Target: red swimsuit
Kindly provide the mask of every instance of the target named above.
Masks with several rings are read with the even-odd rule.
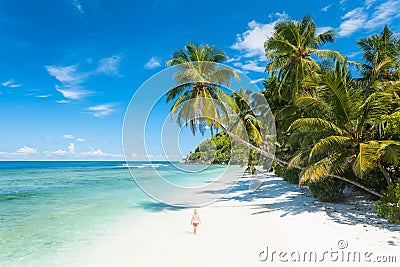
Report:
[[[199,225],[200,221],[198,217],[193,216],[192,219],[192,224],[196,227]]]

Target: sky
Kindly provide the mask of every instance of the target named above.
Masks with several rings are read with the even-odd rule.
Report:
[[[182,47],[188,42],[213,45],[225,51],[229,58],[228,64],[248,75],[253,82],[261,87],[261,81],[267,77],[265,70],[266,61],[263,43],[272,35],[274,25],[279,19],[288,18],[299,20],[307,13],[312,16],[320,32],[332,29],[336,31],[336,41],[324,48],[337,50],[351,59],[357,59],[361,56],[356,42],[361,38],[381,32],[386,23],[394,33],[400,33],[400,0],[360,0],[263,1],[259,0],[237,1],[208,1],[153,0],[143,1],[93,0],[1,0],[0,5],[0,160],[124,160],[122,134],[125,113],[133,95],[144,82],[165,68],[165,62],[170,59],[173,51]],[[183,128],[178,137],[180,155],[166,155],[157,142],[148,144],[147,155],[135,152],[134,160],[146,160],[179,159],[195,148],[206,136],[193,136]],[[159,106],[155,117],[167,118],[169,108]],[[147,116],[138,111],[137,117]]]

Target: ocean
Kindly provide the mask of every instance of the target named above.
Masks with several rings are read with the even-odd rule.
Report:
[[[144,178],[148,174],[148,183],[155,181],[152,176],[155,169],[164,175],[169,182],[183,186],[200,186],[210,182],[225,170],[225,166],[203,166],[199,165],[185,166],[185,170],[180,169],[178,163],[158,162],[132,162],[128,165],[124,162],[22,162],[0,162],[0,266],[57,266],[57,262],[62,262],[63,258],[76,256],[77,250],[84,254],[82,250],[113,235],[113,225],[124,218],[138,218],[147,212],[153,212],[164,209],[162,205],[142,191],[132,177],[127,166],[131,169],[133,175],[137,174]],[[188,168],[194,171],[188,172]]]

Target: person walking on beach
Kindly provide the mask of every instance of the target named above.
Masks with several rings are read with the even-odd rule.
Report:
[[[194,229],[194,233],[196,236],[197,232],[197,227],[201,221],[198,213],[197,209],[195,209],[191,219],[191,225],[193,225]]]

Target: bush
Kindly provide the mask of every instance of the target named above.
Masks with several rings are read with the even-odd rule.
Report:
[[[397,182],[397,183],[389,185],[387,190],[384,196],[380,200],[376,201],[374,205],[377,213],[380,216],[385,217],[387,218],[389,222],[396,223],[400,223],[400,182]]]
[[[308,186],[313,196],[314,197],[321,201],[328,202],[336,202],[340,200],[344,197],[343,193],[344,187],[345,189],[346,184],[344,181],[333,178],[326,178],[316,181],[310,182],[309,181]]]
[[[282,177],[286,168],[285,167],[281,165],[276,163],[277,162],[273,162],[273,164],[272,164],[274,172],[277,176]]]
[[[278,176],[284,178],[282,179],[290,183],[297,184],[298,184],[300,171],[299,169],[287,169],[287,167],[285,166],[281,166],[275,162],[273,163],[274,173]]]
[[[364,175],[365,176],[361,179],[362,183],[363,184],[369,188],[371,188],[378,192],[383,191],[381,190],[386,190],[387,186],[387,183],[381,171],[377,168],[376,168]]]
[[[283,179],[288,182],[294,184],[298,184],[299,182],[299,176],[301,171],[298,169],[287,169],[287,167],[283,175]]]

